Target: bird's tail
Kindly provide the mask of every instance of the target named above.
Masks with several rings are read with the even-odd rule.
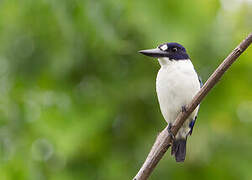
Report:
[[[173,142],[172,146],[171,155],[174,155],[175,156],[176,162],[184,162],[186,154],[186,139],[175,139]]]

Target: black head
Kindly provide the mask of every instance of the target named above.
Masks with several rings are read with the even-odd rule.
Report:
[[[155,49],[153,49],[138,51],[141,53],[148,56],[153,57],[159,58],[164,57],[166,57],[170,59],[171,60],[184,60],[189,59],[189,57],[187,53],[186,54],[186,49],[181,45],[177,43],[164,43],[160,45]]]

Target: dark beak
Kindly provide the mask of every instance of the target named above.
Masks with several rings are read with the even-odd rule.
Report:
[[[161,57],[167,57],[169,53],[165,51],[162,51],[158,48],[154,49],[142,50],[138,51],[138,52],[147,56],[158,58]]]

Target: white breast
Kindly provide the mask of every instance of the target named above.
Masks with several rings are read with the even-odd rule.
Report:
[[[156,81],[156,89],[160,106],[161,111],[167,123],[173,123],[175,120],[178,114],[181,110],[182,106],[189,104],[193,97],[198,92],[200,88],[200,84],[198,78],[198,77],[190,60],[184,60],[174,61],[176,60],[171,61],[163,58],[159,60],[161,67],[158,73]],[[195,117],[198,110],[198,106],[196,109],[184,124],[180,131],[179,130],[178,136],[185,136],[190,129],[189,126],[189,120]]]

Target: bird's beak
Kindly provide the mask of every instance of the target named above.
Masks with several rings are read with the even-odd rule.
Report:
[[[164,51],[162,51],[158,48],[156,48],[154,49],[142,50],[138,51],[138,52],[147,56],[159,58],[160,57],[166,57],[168,56],[168,52]]]

